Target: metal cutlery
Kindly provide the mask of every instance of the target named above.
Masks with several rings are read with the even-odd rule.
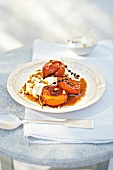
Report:
[[[4,113],[0,113],[0,128],[9,130],[14,129],[18,127],[23,124],[30,123],[45,124],[63,125],[67,127],[76,128],[85,128],[90,129],[94,128],[94,124],[93,120],[85,119],[59,119],[53,118],[45,120],[28,120],[30,119],[26,120],[28,119],[21,120],[16,116],[10,113],[8,113],[2,112]]]

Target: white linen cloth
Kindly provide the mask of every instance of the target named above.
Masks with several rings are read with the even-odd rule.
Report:
[[[29,123],[24,125],[24,136],[29,142],[36,143],[46,144],[55,143],[102,143],[113,142],[113,45],[111,40],[106,40],[98,42],[97,46],[96,47],[93,52],[89,55],[84,57],[80,56],[78,56],[69,49],[68,49],[67,45],[61,44],[52,43],[42,40],[37,40],[36,39],[33,45],[33,49],[32,60],[40,60],[48,57],[61,58],[61,57],[74,58],[80,60],[85,63],[93,66],[98,69],[105,79],[107,84],[106,89],[104,94],[99,101],[94,104],[93,105],[78,111],[74,112],[74,111],[69,113],[55,114],[44,113],[32,110],[28,108],[25,109],[25,118],[28,119],[49,119],[52,117],[58,118],[83,119],[92,119],[94,120],[95,128],[93,129],[68,128],[62,125],[58,125],[42,124]]]

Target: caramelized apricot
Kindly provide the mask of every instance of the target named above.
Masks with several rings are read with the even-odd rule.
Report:
[[[46,104],[50,106],[58,106],[66,102],[68,97],[68,95],[66,91],[62,89],[61,89],[57,86],[51,86],[47,87],[49,86],[44,86],[42,90],[42,96],[41,94],[42,98],[42,101]]]
[[[66,91],[71,94],[78,94],[80,91],[80,82],[76,81],[77,80],[73,80],[70,78],[59,78],[58,76],[57,80],[59,80],[57,82],[59,83],[57,83],[60,88],[65,90]]]
[[[60,61],[55,60],[51,60],[45,64],[42,69],[43,77],[45,78],[51,75],[54,75],[56,77],[62,77],[64,75],[65,69],[65,65]]]

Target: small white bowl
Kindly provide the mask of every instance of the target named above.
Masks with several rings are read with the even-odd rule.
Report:
[[[68,46],[71,50],[77,54],[82,56],[87,55],[93,51],[97,43],[96,39],[89,37],[85,37],[79,38],[81,37],[76,37],[76,38],[68,40]]]

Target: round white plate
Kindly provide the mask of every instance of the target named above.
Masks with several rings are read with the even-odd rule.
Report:
[[[65,64],[67,64],[69,68],[78,74],[82,77],[87,81],[87,91],[85,96],[81,101],[76,104],[72,106],[65,106],[59,109],[60,108],[54,108],[46,106],[45,106],[42,108],[41,106],[34,102],[32,102],[27,99],[21,94],[19,92],[21,88],[25,83],[31,73],[32,74],[37,69],[42,68],[42,67],[48,60],[44,60],[32,62],[27,63],[19,67],[12,71],[13,72],[9,75],[7,83],[7,88],[9,93],[15,101],[16,101],[22,105],[35,110],[44,112],[53,113],[61,113],[74,111],[82,109],[91,105],[98,101],[103,94],[104,93],[106,84],[104,79],[102,75],[94,68],[93,67],[77,61],[78,60],[70,59],[63,59]]]

